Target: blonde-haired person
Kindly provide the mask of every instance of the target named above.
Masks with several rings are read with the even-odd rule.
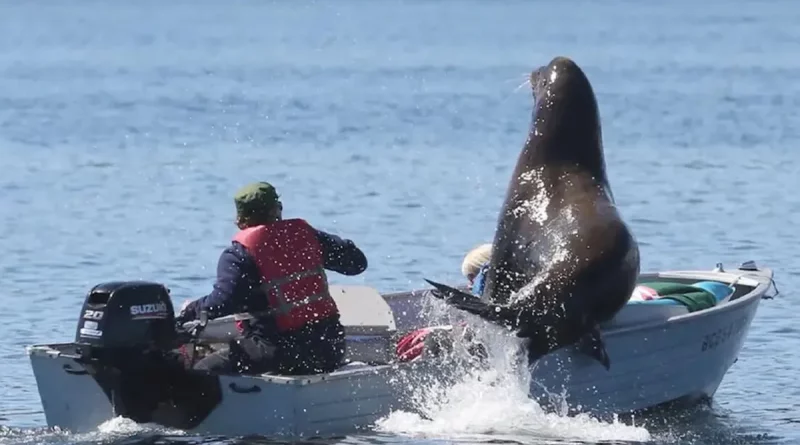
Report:
[[[461,269],[462,273],[469,283],[472,293],[476,295],[481,295],[483,290],[485,274],[488,267],[491,256],[492,243],[486,243],[478,246],[469,251],[463,260]]]

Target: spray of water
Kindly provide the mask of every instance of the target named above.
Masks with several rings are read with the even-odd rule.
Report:
[[[127,437],[138,434],[153,433],[157,433],[167,435],[185,435],[184,431],[166,428],[155,424],[139,424],[129,419],[121,417],[116,417],[99,425],[97,430],[100,435]]]
[[[175,438],[185,436],[186,432],[171,429],[152,424],[138,424],[132,420],[120,417],[115,417],[103,423],[94,431],[82,433],[74,433],[57,428],[27,429],[20,430],[0,428],[0,445],[10,444],[17,445],[84,445],[103,443],[113,443],[134,438],[141,438],[154,436]]]
[[[625,425],[619,422],[605,423],[586,415],[570,417],[544,411],[536,402],[529,398],[530,374],[521,351],[521,341],[505,330],[470,319],[470,327],[481,332],[480,336],[489,356],[486,366],[476,367],[473,360],[466,358],[462,349],[455,348],[453,354],[462,356],[445,358],[446,362],[459,368],[447,373],[437,372],[434,376],[419,380],[410,389],[413,409],[394,412],[377,423],[377,431],[402,435],[445,438],[449,439],[468,438],[474,440],[476,435],[486,435],[510,437],[531,437],[588,441],[615,440],[648,441],[651,435],[645,428]],[[564,394],[550,394],[551,398],[564,400]]]

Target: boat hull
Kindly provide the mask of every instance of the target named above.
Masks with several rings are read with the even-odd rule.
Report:
[[[189,432],[203,434],[308,437],[350,433],[369,426],[398,407],[391,383],[394,366],[349,365],[333,373],[323,375],[294,377],[274,376],[217,376],[221,399],[196,427],[185,429]],[[30,347],[29,354],[48,425],[80,433],[95,430],[103,423],[115,417],[111,402],[101,387],[70,352],[72,343]]]
[[[611,359],[611,368],[607,370],[595,361],[571,348],[560,350],[541,359],[533,366],[530,393],[542,404],[557,409],[565,402],[571,412],[589,412],[598,415],[639,411],[676,400],[692,401],[712,398],[730,367],[734,364],[742,347],[759,303],[758,298],[732,310],[709,314],[703,317],[686,318],[681,322],[668,323],[664,325],[612,332],[604,336],[607,351]]]

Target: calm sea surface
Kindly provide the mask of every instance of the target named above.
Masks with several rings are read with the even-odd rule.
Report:
[[[158,442],[191,439],[114,424],[93,435],[75,437],[48,430],[24,347],[32,343],[70,341],[84,293],[95,283],[110,279],[150,279],[169,283],[178,302],[210,291],[218,256],[234,232],[231,193],[245,181],[271,180],[283,195],[286,215],[304,217],[318,227],[353,239],[369,255],[370,269],[359,277],[331,276],[337,283],[364,283],[388,292],[423,287],[422,277],[457,282],[462,254],[478,243],[490,241],[505,188],[530,124],[529,90],[517,89],[528,72],[559,54],[573,57],[589,74],[600,103],[609,176],[618,204],[641,243],[644,270],[704,268],[723,262],[730,268],[749,258],[774,269],[782,296],[762,303],[738,362],[730,369],[712,407],[676,417],[655,418],[635,427],[530,415],[503,399],[452,407],[453,422],[439,420],[435,428],[400,419],[376,435],[352,436],[344,441],[427,444],[456,441],[542,443],[580,431],[587,442],[627,440],[661,443],[800,443],[800,372],[797,288],[800,284],[800,56],[800,3],[793,1],[556,2],[424,1],[255,2],[168,1],[0,2],[0,326],[0,444]],[[478,411],[483,424],[463,426]]]

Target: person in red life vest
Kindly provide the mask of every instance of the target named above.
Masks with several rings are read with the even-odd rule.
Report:
[[[283,374],[313,374],[333,371],[340,365],[345,353],[344,329],[340,322],[339,311],[329,292],[325,269],[348,275],[360,275],[367,267],[367,260],[363,252],[351,241],[315,229],[302,219],[282,219],[282,204],[274,187],[265,181],[242,187],[235,195],[239,231],[219,259],[216,282],[210,295],[185,304],[178,318],[179,323],[197,319],[204,309],[210,319],[234,314],[241,335],[225,349],[210,354],[198,361],[192,368],[220,373],[237,373],[258,374],[268,372]]]

